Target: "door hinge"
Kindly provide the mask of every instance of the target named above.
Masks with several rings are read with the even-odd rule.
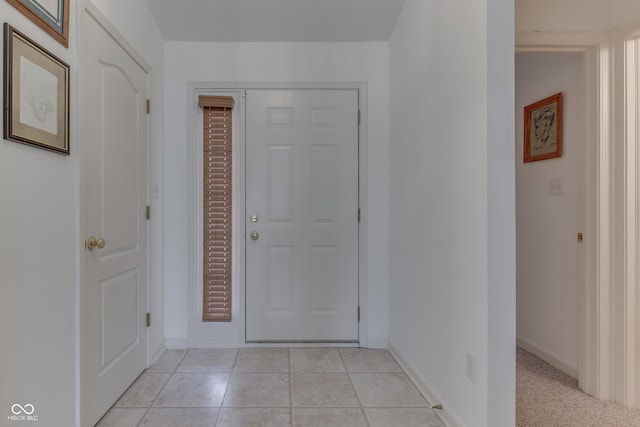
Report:
[[[150,99],[147,99],[146,102],[146,111],[148,115],[149,113],[150,115],[151,109]]]
[[[146,208],[146,219],[149,220],[150,220],[151,216],[151,209],[150,205],[147,205]]]
[[[583,240],[583,233],[581,232],[580,231],[577,235],[577,240],[578,242],[582,242]]]
[[[151,313],[146,313],[146,327],[150,327],[151,325]]]
[[[358,222],[359,224],[361,221],[361,210],[362,209],[358,208],[357,216]]]
[[[360,321],[360,308],[358,305],[357,312],[357,319],[359,323]]]
[[[361,110],[358,110],[358,125],[362,124],[361,123]]]

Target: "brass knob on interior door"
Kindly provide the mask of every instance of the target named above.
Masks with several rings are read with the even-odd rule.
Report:
[[[104,248],[106,243],[104,238],[96,238],[92,236],[88,238],[86,243],[86,247],[89,251],[93,251],[96,246],[99,250]]]
[[[259,233],[257,231],[253,231],[252,233],[251,231],[250,238],[255,241],[259,239]]]

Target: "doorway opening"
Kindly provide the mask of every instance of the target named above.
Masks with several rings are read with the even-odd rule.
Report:
[[[580,123],[583,150],[581,161],[584,196],[581,203],[583,240],[580,246],[578,281],[578,363],[577,376],[580,389],[599,398],[608,399],[610,395],[611,363],[611,323],[612,269],[611,262],[613,207],[612,183],[614,179],[611,162],[613,149],[611,136],[609,51],[608,40],[597,35],[590,37],[567,35],[550,36],[543,34],[516,34],[516,53],[561,53],[576,52],[582,54],[582,115]]]

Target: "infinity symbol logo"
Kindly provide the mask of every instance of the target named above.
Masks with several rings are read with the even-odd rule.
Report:
[[[27,404],[23,406],[17,403],[13,405],[12,404],[11,411],[14,415],[18,415],[22,413],[29,415],[33,414],[35,410],[34,405],[30,404]]]

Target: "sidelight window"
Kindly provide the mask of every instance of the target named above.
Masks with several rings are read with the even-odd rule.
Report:
[[[199,105],[203,110],[203,272],[203,321],[218,322],[231,322],[232,310],[231,302],[232,294],[232,126],[233,98],[228,96],[199,96]]]

